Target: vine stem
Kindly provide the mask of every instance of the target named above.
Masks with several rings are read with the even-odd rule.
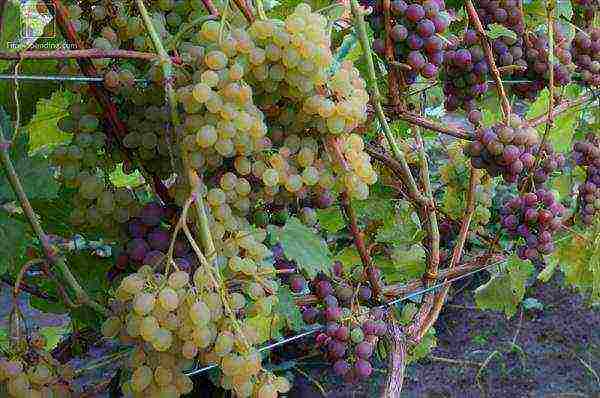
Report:
[[[469,185],[469,190],[467,196],[467,206],[464,218],[463,218],[457,242],[454,247],[449,267],[449,269],[453,269],[457,267],[462,257],[476,205],[476,188],[479,184],[480,177],[479,172],[475,168],[471,167]],[[425,334],[438,318],[444,304],[451,285],[446,285],[435,295],[433,307],[423,325],[419,330],[415,340],[420,341]]]
[[[152,53],[124,50],[111,50],[89,49],[83,50],[67,50],[45,51],[32,51],[10,52],[0,52],[0,60],[7,60],[36,59],[101,59],[105,58],[116,59],[125,59],[156,60],[157,55]],[[173,61],[178,64],[182,61],[178,58],[173,56]]]
[[[465,5],[471,22],[475,26],[483,46],[486,57],[488,63],[501,101],[501,106],[505,122],[508,118],[511,113],[511,108],[504,86],[502,82],[501,75],[495,62],[492,50],[480,19],[474,6],[472,0],[466,0]]]
[[[9,150],[10,146],[10,142],[6,139],[3,127],[0,127],[0,161],[11,186],[18,199],[24,214],[41,244],[45,256],[49,263],[59,269],[64,279],[70,287],[74,290],[78,302],[89,306],[104,315],[108,315],[108,310],[104,307],[90,298],[86,291],[83,289],[69,268],[64,258],[59,257],[51,245],[48,237],[44,231],[37,217],[25,192],[20,179],[11,160]]]
[[[460,139],[471,141],[475,139],[470,133],[465,130],[458,128],[452,128],[448,126],[441,125],[423,116],[415,114],[410,112],[402,111],[403,112],[398,112],[395,116],[402,120],[414,125],[424,128],[431,131],[437,132],[454,137]]]
[[[373,262],[368,249],[365,243],[364,234],[358,226],[357,217],[356,213],[352,205],[351,200],[347,192],[342,192],[341,203],[345,214],[350,224],[350,230],[356,247],[364,266],[375,297],[379,298],[382,291],[382,286],[378,277],[379,271],[375,264]]]
[[[440,259],[440,237],[434,198],[431,186],[428,160],[420,130],[418,127],[415,131],[415,137],[418,148],[420,159],[421,180],[425,194],[432,206],[423,207],[423,211],[427,216],[429,227],[429,235],[431,247],[428,268],[425,276],[427,280],[434,281],[437,277]]]
[[[180,122],[177,105],[177,100],[175,90],[173,84],[173,69],[171,59],[166,51],[161,39],[155,29],[149,14],[144,4],[143,0],[135,0],[147,30],[150,36],[154,46],[161,60],[161,64],[163,72],[164,86],[170,110],[172,123],[176,131],[180,128]],[[196,220],[198,224],[198,231],[207,256],[211,256],[216,254],[211,234],[208,225],[208,218],[204,210],[202,195],[197,195],[195,203],[196,215]],[[186,175],[191,192],[195,193],[200,184],[200,180],[190,164],[186,148],[182,147],[182,156]]]
[[[359,39],[365,60],[367,64],[367,72],[373,105],[377,116],[385,136],[394,156],[399,162],[401,166],[401,175],[406,184],[411,198],[418,204],[424,204],[426,200],[419,190],[410,169],[405,156],[398,145],[385,116],[381,102],[382,97],[378,87],[374,63],[364,18],[364,12],[359,5],[357,0],[350,0],[352,13],[354,17],[356,33]]]
[[[127,133],[126,125],[119,118],[116,104],[112,101],[108,92],[99,85],[90,84],[89,88],[92,95],[103,109],[110,131],[116,140],[125,155],[125,160],[131,163],[129,151],[122,144],[122,140]],[[75,45],[76,49],[82,49],[84,46],[77,34],[73,25],[70,21],[69,12],[60,0],[43,0],[53,14],[61,30],[62,36],[67,39],[69,43]],[[170,202],[168,191],[161,179],[156,175],[152,173],[152,182],[157,195],[165,202]],[[79,58],[77,61],[79,67],[86,76],[95,78],[98,74],[96,69],[89,59]]]
[[[252,24],[255,20],[256,19],[246,2],[246,0],[233,0],[236,5],[240,11],[241,11],[248,23]]]
[[[467,262],[453,268],[447,268],[439,271],[437,281],[452,279],[478,270],[486,267],[491,262],[499,262],[505,258],[499,255],[492,255],[486,254]],[[399,283],[385,286],[382,287],[382,293],[386,302],[393,301],[398,297],[412,294],[421,290],[424,286],[422,279],[417,279],[404,284]],[[319,298],[314,295],[306,295],[295,298],[295,303],[299,306],[305,306],[314,304],[318,302]]]
[[[213,16],[219,16],[219,13],[217,9],[213,3],[212,0],[201,0],[204,6],[209,13]]]
[[[381,394],[381,398],[399,398],[403,387],[405,373],[407,350],[407,343],[405,333],[395,317],[393,311],[388,312],[388,336],[391,346],[388,355],[388,370],[387,379]]]

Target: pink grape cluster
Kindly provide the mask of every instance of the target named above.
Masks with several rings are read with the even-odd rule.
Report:
[[[591,225],[600,211],[600,139],[590,132],[584,140],[576,142],[573,147],[574,151],[573,156],[576,164],[585,168],[586,172],[586,179],[584,184],[580,185],[578,195],[582,222],[587,225]]]
[[[323,351],[326,358],[332,365],[332,371],[346,382],[351,383],[367,379],[371,376],[373,369],[370,361],[378,341],[387,331],[387,326],[383,319],[384,311],[378,307],[368,308],[359,304],[367,304],[372,298],[371,289],[367,286],[365,271],[361,266],[356,269],[351,279],[360,279],[364,282],[353,286],[339,278],[342,274],[341,263],[335,263],[334,268],[334,273],[337,277],[330,279],[323,276],[319,276],[309,284],[301,275],[292,275],[288,281],[292,291],[298,293],[302,292],[309,288],[318,298],[318,304],[305,307],[302,312],[304,321],[308,324],[318,323],[324,325],[324,330],[316,336],[316,345]],[[353,317],[352,309],[358,309],[362,314]]]
[[[501,225],[512,238],[520,239],[524,242],[518,246],[517,252],[520,258],[526,260],[541,260],[543,255],[551,254],[554,250],[553,235],[561,226],[561,219],[566,209],[557,201],[551,191],[544,189],[538,189],[535,193],[531,192],[510,199],[501,210]]]
[[[449,111],[454,111],[460,108],[470,112],[476,110],[476,100],[481,98],[488,90],[488,86],[487,82],[489,74],[489,69],[483,49],[479,44],[479,40],[477,34],[474,30],[467,30],[461,40],[453,40],[446,50],[443,69],[445,77],[443,89],[445,96],[445,108]]]
[[[585,31],[578,31],[576,34],[572,44],[571,55],[579,73],[581,73],[581,78],[585,84],[594,87],[600,87],[600,28],[591,28]]]

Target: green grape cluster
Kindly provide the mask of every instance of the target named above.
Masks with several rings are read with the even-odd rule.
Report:
[[[126,222],[138,212],[139,206],[132,192],[124,188],[115,188],[111,183],[107,174],[114,169],[116,160],[111,153],[107,151],[105,142],[106,136],[101,130],[100,121],[96,115],[84,112],[80,104],[76,104],[71,107],[71,116],[59,120],[59,127],[64,131],[73,134],[71,142],[55,147],[51,154],[50,161],[60,169],[59,177],[66,188],[77,189],[74,201],[75,208],[70,216],[70,221],[77,226],[87,226],[101,228],[109,232],[115,230],[115,223],[121,224]]]
[[[0,357],[0,395],[4,397],[13,398],[68,398],[73,396],[70,388],[70,384],[73,378],[73,370],[68,366],[62,366],[46,352],[37,352],[35,356],[35,360],[24,358],[4,358]]]
[[[440,177],[445,186],[443,198],[443,211],[454,220],[460,220],[466,211],[467,199],[469,188],[469,171],[470,167],[469,160],[464,154],[460,144],[454,144],[447,149],[448,163],[440,168]],[[493,187],[490,179],[485,179],[476,186],[475,193],[475,211],[471,222],[475,225],[482,226],[487,225],[491,217],[491,213],[490,209],[492,205]]]
[[[330,38],[327,27],[327,19],[319,13],[313,13],[307,4],[299,4],[291,14],[283,21],[271,19],[267,20],[258,20],[251,25],[249,32],[257,46],[249,53],[250,71],[249,78],[253,83],[258,95],[264,95],[262,105],[276,105],[282,97],[289,99],[293,102],[300,102],[310,95],[319,87],[325,85],[328,78],[328,71],[333,59],[330,47]]]
[[[220,276],[205,267],[198,269],[191,281],[188,272],[177,270],[169,274],[156,274],[150,266],[143,266],[135,273],[124,278],[116,291],[115,314],[103,323],[102,332],[108,338],[119,337],[124,343],[134,345],[134,352],[131,357],[131,377],[122,387],[126,396],[140,397],[179,396],[189,393],[193,386],[191,380],[182,372],[196,361],[206,364],[218,364],[222,372],[221,384],[225,389],[233,390],[238,398],[269,393],[288,392],[289,384],[285,379],[277,377],[262,368],[260,355],[254,347],[259,341],[258,330],[247,320],[255,316],[270,317],[277,299],[272,293],[277,290],[277,283],[268,279],[274,272],[274,268],[260,263],[268,251],[251,235],[238,234],[235,238],[229,238],[216,258],[218,263],[224,262],[228,273],[240,281],[243,290],[224,294],[220,293]]]

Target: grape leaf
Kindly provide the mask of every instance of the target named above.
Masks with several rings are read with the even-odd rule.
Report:
[[[342,230],[345,226],[345,222],[339,207],[333,206],[326,209],[321,209],[317,210],[317,215],[319,222],[320,227],[326,231],[330,233],[336,233]]]
[[[294,298],[290,290],[287,286],[281,286],[278,291],[278,302],[274,312],[278,314],[283,314],[283,321],[288,329],[295,332],[303,330],[306,325],[303,320],[301,312],[294,302]]]
[[[23,258],[28,241],[28,230],[29,228],[27,224],[13,217],[10,217],[7,212],[0,210],[0,275],[1,275],[12,269],[17,269],[18,264],[24,262]]]
[[[555,150],[561,152],[566,152],[570,151],[573,136],[575,132],[575,125],[578,116],[578,112],[574,110],[570,110],[555,117],[554,126],[551,130],[549,136],[549,140],[553,145]],[[548,112],[549,94],[549,89],[544,89],[539,95],[536,101],[531,106],[527,114],[528,119],[538,117],[547,113]],[[540,135],[544,133],[545,127],[545,123],[537,127],[537,129]]]
[[[424,236],[424,232],[421,228],[418,216],[408,204],[403,203],[387,213],[383,220],[383,226],[378,229],[375,240],[381,243],[390,243],[398,245],[409,245],[421,241]]]
[[[29,150],[34,151],[44,146],[49,145],[66,142],[70,139],[71,134],[62,131],[57,127],[57,123],[60,119],[68,114],[68,109],[74,99],[74,95],[68,91],[57,91],[52,94],[51,99],[41,99],[37,102],[35,114],[26,127],[30,135]]]
[[[248,325],[253,327],[258,333],[257,345],[281,336],[281,329],[277,326],[278,322],[279,315],[265,316],[260,314],[253,317],[247,318],[244,323]]]
[[[408,352],[407,361],[408,363],[412,363],[417,361],[428,356],[433,349],[437,346],[437,341],[435,328],[431,327],[423,337],[419,344],[415,346]]]
[[[308,277],[313,278],[320,272],[329,274],[330,272],[332,261],[330,250],[326,244],[317,233],[303,224],[296,218],[292,216],[283,227],[279,228],[271,225],[269,229],[272,238],[276,242],[281,243],[285,255],[288,260],[295,261],[301,271],[304,271]]]
[[[557,252],[556,254],[567,283],[575,287],[582,292],[590,294],[591,302],[600,302],[600,225],[596,224],[595,231],[591,231],[586,235],[574,235],[567,239],[562,240],[557,245]]]
[[[508,37],[517,40],[517,36],[515,32],[499,24],[495,23],[490,25],[486,31],[486,35],[491,39],[496,39],[502,37]]]
[[[17,174],[29,199],[50,199],[56,197],[58,190],[58,185],[52,175],[48,160],[40,154],[33,156],[28,156],[27,146],[28,138],[27,134],[22,133],[11,144],[10,156]],[[0,202],[16,200],[16,197],[6,177],[4,169],[0,173]],[[4,137],[9,138],[13,137],[8,116],[0,106],[0,126],[3,130]]]
[[[377,262],[385,277],[388,283],[402,282],[421,277],[425,271],[425,258],[426,254],[424,248],[419,244],[415,244],[410,246],[403,246],[397,245],[392,248],[391,261],[387,262]]]
[[[335,261],[340,261],[346,270],[350,270],[356,266],[357,264],[361,264],[361,258],[359,253],[354,245],[346,247],[336,254],[334,258]]]
[[[508,261],[505,271],[493,276],[487,283],[479,287],[475,291],[475,300],[478,307],[484,309],[503,311],[507,317],[512,317],[516,312],[519,303],[523,300],[525,292],[525,283],[533,271],[533,267],[529,261],[524,261],[513,255]]]
[[[555,8],[556,16],[560,19],[561,16],[567,18],[565,19],[570,20],[573,16],[573,8],[570,0],[557,0]]]

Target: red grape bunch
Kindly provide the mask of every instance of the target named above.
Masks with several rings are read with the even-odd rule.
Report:
[[[574,143],[574,159],[576,164],[585,168],[586,172],[586,179],[584,184],[580,185],[579,190],[579,199],[582,222],[587,225],[591,225],[594,221],[594,219],[600,210],[600,139],[591,133],[586,136],[585,140]]]
[[[474,30],[467,30],[460,41],[456,40],[449,45],[445,55],[443,71],[445,75],[443,90],[446,97],[445,102],[445,108],[449,111],[454,111],[461,107],[469,112],[476,110],[476,100],[481,98],[484,93],[488,91],[488,86],[487,82],[489,73],[489,68],[482,48],[479,44],[479,40],[477,34]]]
[[[127,238],[123,253],[118,256],[116,266],[117,271],[123,271],[128,265],[132,264],[138,267],[144,265],[159,266],[165,259],[170,247],[173,231],[166,227],[176,216],[175,210],[155,202],[143,206],[138,215],[127,223],[125,234]],[[179,269],[192,273],[193,269],[197,262],[191,251],[190,246],[183,235],[174,241],[174,260]]]
[[[595,16],[600,10],[600,2],[597,0],[574,0],[574,7],[576,11],[580,11],[584,20],[587,24],[591,24],[594,20]]]
[[[480,19],[485,26],[492,24],[500,24],[514,31],[519,35],[523,35],[525,28],[523,18],[523,14],[519,6],[519,0],[503,0],[499,1],[489,0],[475,0],[475,6]]]
[[[491,127],[484,127],[476,130],[476,140],[465,147],[465,154],[471,158],[472,165],[478,169],[484,169],[493,177],[502,175],[506,183],[515,183],[524,171],[533,169],[535,163],[536,145],[540,141],[537,132],[534,128],[524,126],[519,116],[512,114],[508,125],[501,123]]]
[[[554,194],[550,190],[539,189],[534,193],[530,192],[511,198],[501,210],[502,219],[501,224],[511,237],[521,240],[517,253],[521,259],[541,260],[543,256],[552,253],[555,248],[552,238],[554,233],[561,227],[561,218],[565,210],[563,206],[555,200]]]
[[[549,85],[549,71],[552,66],[554,73],[554,87],[561,87],[566,85],[571,82],[571,74],[574,69],[571,53],[571,44],[566,35],[562,31],[559,25],[556,24],[554,38],[554,63],[550,66],[549,57],[549,41],[547,33],[537,32],[526,35],[525,40],[525,60],[527,64],[527,69],[523,71],[519,71],[515,72],[514,77],[518,79],[523,79],[527,82],[522,82],[512,85],[514,92],[521,97],[530,100],[535,100],[538,94],[541,90]]]
[[[369,309],[357,303],[367,304],[372,295],[371,289],[367,287],[365,270],[361,267],[357,267],[351,278],[357,283],[355,287],[340,279],[336,278],[330,279],[320,275],[309,285],[301,275],[293,275],[289,280],[291,291],[298,293],[302,292],[308,288],[318,297],[319,301],[317,305],[304,307],[303,312],[303,319],[308,324],[321,323],[326,328],[316,336],[316,344],[323,352],[332,365],[335,374],[350,383],[369,378],[373,370],[370,360],[376,346],[378,339],[386,333],[387,327],[383,320],[384,312],[381,308],[375,307]],[[337,262],[334,266],[334,273],[339,278],[342,273],[341,264]]]
[[[413,0],[393,0],[390,9],[393,21],[389,34],[393,44],[394,61],[410,66],[410,70],[404,75],[408,84],[413,83],[419,75],[428,79],[437,78],[439,68],[442,66],[444,55],[444,41],[438,36],[445,31],[449,24],[449,18],[445,10],[444,0],[427,0],[423,1]],[[383,57],[385,50],[385,33],[382,2],[378,2],[374,7],[373,14],[370,18],[369,22],[377,37],[373,44],[373,49]]]
[[[571,54],[574,62],[577,68],[577,72],[581,73],[581,78],[585,84],[594,87],[600,87],[600,28],[592,28],[586,31],[578,31],[572,43]]]

